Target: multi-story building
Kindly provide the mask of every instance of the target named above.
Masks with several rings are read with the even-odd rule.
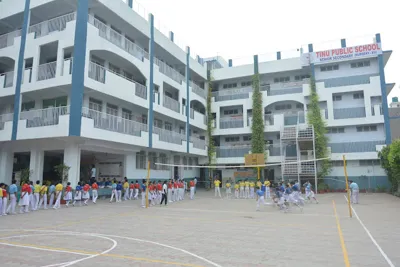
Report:
[[[312,126],[307,123],[307,106],[310,100],[309,77],[314,74],[322,113],[328,125],[329,149],[333,167],[328,179],[341,179],[343,175],[342,154],[346,155],[349,176],[353,178],[373,177],[377,184],[386,184],[387,180],[377,161],[377,153],[383,145],[390,143],[390,131],[386,96],[394,86],[385,82],[384,67],[390,56],[391,51],[382,51],[379,34],[359,46],[346,46],[346,40],[339,41],[334,50],[319,50],[311,44],[288,59],[284,53],[277,52],[273,60],[264,61],[255,55],[253,64],[237,65],[220,57],[204,59],[191,55],[189,46],[182,50],[174,41],[174,33],[163,34],[154,24],[154,17],[132,9],[132,1],[83,0],[79,1],[29,0],[19,2],[4,0],[0,2],[0,151],[0,168],[3,174],[2,179],[8,182],[16,165],[32,170],[31,180],[49,179],[54,165],[63,162],[69,166],[69,180],[74,184],[81,178],[87,178],[91,164],[97,165],[97,178],[116,177],[143,178],[146,174],[147,160],[151,162],[151,178],[190,177],[205,176],[204,171],[190,166],[206,163],[206,96],[208,91],[207,70],[211,71],[213,82],[212,112],[215,129],[213,133],[216,145],[216,165],[243,165],[245,155],[250,151],[252,114],[252,76],[259,72],[263,101],[267,163],[272,165],[264,169],[263,175],[273,180],[285,178],[314,178],[316,172],[314,146],[316,137]],[[221,177],[233,177],[235,170],[223,168],[220,172]],[[175,165],[174,167],[155,165],[156,162]]]

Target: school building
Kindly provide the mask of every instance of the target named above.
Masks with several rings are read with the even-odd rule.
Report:
[[[70,167],[67,178],[74,186],[81,178],[88,179],[92,163],[97,169],[97,178],[109,177],[139,179],[146,176],[147,160],[151,162],[151,179],[165,179],[173,177],[206,179],[206,169],[190,167],[207,163],[207,121],[212,119],[214,142],[216,146],[215,164],[223,166],[244,164],[244,155],[250,151],[252,115],[252,76],[259,72],[263,101],[267,163],[276,164],[263,170],[263,176],[272,180],[291,179],[314,179],[316,173],[314,128],[307,123],[307,110],[310,99],[310,74],[315,76],[322,116],[328,124],[329,150],[334,165],[327,179],[343,179],[342,154],[347,156],[349,178],[373,180],[374,185],[387,185],[387,177],[379,165],[377,154],[383,146],[391,142],[387,96],[395,85],[385,82],[384,68],[390,57],[392,51],[383,50],[380,33],[363,40],[339,40],[328,47],[310,44],[289,52],[282,51],[256,56],[244,64],[219,57],[203,58],[192,51],[189,45],[183,46],[176,42],[174,33],[158,26],[153,15],[133,6],[131,0],[83,0],[77,1],[33,0],[16,1],[2,0],[0,4],[0,124],[0,180],[9,183],[13,174],[23,169],[32,170],[31,180],[51,180],[54,175],[54,166],[63,162]],[[212,77],[211,119],[206,117],[209,72]],[[241,169],[218,169],[221,178],[240,176]],[[155,162],[182,166],[154,165]]]

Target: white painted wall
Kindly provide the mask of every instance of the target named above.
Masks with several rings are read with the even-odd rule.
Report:
[[[350,64],[357,61],[346,61],[338,63],[336,63],[340,66],[338,70],[326,71],[321,71],[321,66],[325,66],[323,65],[319,65],[315,66],[315,72],[316,80],[320,80],[341,77],[354,76],[358,75],[373,74],[379,73],[379,68],[377,58],[368,58],[360,61],[370,61],[370,66],[366,67],[355,68],[351,68]],[[333,64],[328,64],[331,65]]]

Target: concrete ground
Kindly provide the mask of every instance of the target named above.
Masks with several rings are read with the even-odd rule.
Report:
[[[138,200],[111,204],[106,201],[100,201],[87,207],[63,208],[56,210],[43,210],[20,215],[0,217],[0,260],[2,266],[97,266],[197,266],[236,266],[240,267],[261,266],[292,266],[300,267],[319,266],[323,267],[354,266],[400,266],[400,199],[386,194],[361,194],[360,198],[361,204],[353,206],[356,212],[350,220],[347,204],[343,194],[324,194],[319,196],[320,204],[306,204],[303,213],[296,209],[289,213],[282,213],[272,206],[265,206],[260,212],[255,212],[256,200],[223,200],[214,198],[211,192],[199,191],[193,201],[187,200],[162,207],[140,208]],[[374,240],[368,235],[367,230]]]

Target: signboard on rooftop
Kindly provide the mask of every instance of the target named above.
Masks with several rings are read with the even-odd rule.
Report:
[[[303,65],[316,64],[322,64],[338,62],[365,58],[372,57],[382,54],[381,45],[377,43],[361,45],[351,47],[339,48],[309,53],[302,54],[301,60]]]

